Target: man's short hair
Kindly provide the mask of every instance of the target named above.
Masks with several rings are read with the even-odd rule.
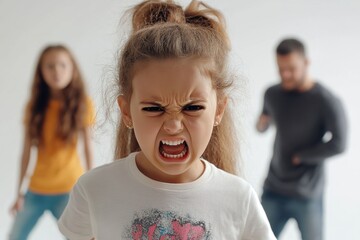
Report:
[[[306,56],[305,47],[303,43],[297,39],[293,38],[289,38],[281,41],[277,47],[276,50],[277,55],[281,55],[281,56],[290,54],[291,53],[295,52],[299,53],[304,56]]]

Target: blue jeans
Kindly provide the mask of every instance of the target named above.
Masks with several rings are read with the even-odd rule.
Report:
[[[280,234],[288,220],[292,218],[296,220],[303,240],[323,240],[323,201],[322,197],[315,199],[301,199],[301,198],[285,196],[280,194],[265,190],[262,196],[262,204],[267,215],[273,231],[276,237],[278,238]]]
[[[46,210],[49,210],[56,219],[59,219],[61,215],[67,204],[69,198],[69,194],[49,195],[39,194],[33,193],[29,191],[25,194],[24,203],[22,210],[18,212],[16,216],[9,236],[9,240],[26,240],[31,231],[36,224],[39,219]]]

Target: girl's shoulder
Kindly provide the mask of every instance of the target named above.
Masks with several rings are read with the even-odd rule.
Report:
[[[248,182],[243,178],[239,176],[226,172],[223,170],[218,168],[214,165],[211,163],[207,162],[207,164],[211,169],[213,177],[212,176],[210,187],[219,189],[219,191],[227,191],[232,192],[235,194],[245,195],[250,193],[254,191],[252,187],[249,182]]]
[[[108,163],[105,164],[95,168],[85,173],[79,178],[78,183],[79,184],[85,186],[92,186],[102,184],[100,185],[115,181],[121,181],[121,177],[122,178],[128,174],[129,170],[129,163],[134,158],[133,154],[130,154],[130,155],[124,158]]]
[[[260,209],[259,199],[258,195],[252,186],[246,180],[241,177],[228,173],[222,170],[215,167],[214,165],[210,164],[213,172],[213,176],[211,181],[209,182],[207,190],[215,196],[221,196],[221,198],[226,198],[226,201],[222,202],[222,208],[226,209],[230,212],[236,213],[238,217],[242,218],[244,213],[245,212],[254,211],[254,209]]]

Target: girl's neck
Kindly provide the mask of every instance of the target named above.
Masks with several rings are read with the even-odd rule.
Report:
[[[192,182],[196,180],[200,177],[201,177],[205,170],[205,164],[199,159],[200,160],[194,162],[191,168],[186,172],[180,175],[169,175],[160,171],[154,166],[150,163],[148,159],[146,159],[142,152],[138,152],[140,153],[136,156],[136,163],[139,170],[141,172],[146,176],[156,181],[167,183],[179,184],[180,183],[187,183]]]

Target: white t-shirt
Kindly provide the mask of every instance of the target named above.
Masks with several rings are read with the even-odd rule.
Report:
[[[155,240],[163,239],[190,240],[210,239],[215,240],[275,240],[266,216],[255,192],[249,184],[240,178],[224,172],[205,160],[205,170],[202,176],[192,183],[172,184],[155,181],[142,174],[137,167],[135,160],[136,153],[132,153],[128,157],[94,169],[82,176],[77,183],[71,193],[69,202],[58,223],[60,231],[68,238],[72,240],[89,240],[93,237],[97,240],[110,240],[127,239],[140,240],[144,239]]]

